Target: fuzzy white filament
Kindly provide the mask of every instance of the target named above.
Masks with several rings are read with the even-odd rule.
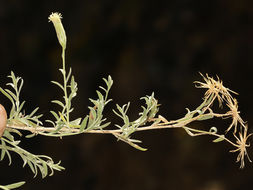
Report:
[[[53,24],[55,28],[58,40],[63,49],[67,48],[66,47],[66,44],[67,40],[64,28],[61,21],[62,17],[62,15],[60,13],[57,12],[53,13],[48,17],[50,23],[50,20]]]

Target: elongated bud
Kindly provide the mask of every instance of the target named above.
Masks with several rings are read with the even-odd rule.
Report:
[[[7,114],[5,109],[4,106],[3,107],[0,103],[0,138],[2,136],[6,127],[7,121]]]
[[[64,50],[66,47],[66,43],[67,41],[65,31],[61,21],[62,17],[62,15],[60,13],[56,12],[54,13],[52,13],[48,18],[50,23],[50,20],[53,24],[55,28],[58,40],[60,44],[63,48]]]

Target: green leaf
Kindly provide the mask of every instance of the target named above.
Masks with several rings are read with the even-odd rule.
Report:
[[[100,94],[102,93],[97,90],[96,92],[98,96],[99,100],[104,101],[104,98],[102,94]]]
[[[106,92],[107,92],[107,89],[103,88],[105,87],[99,86],[99,88]]]
[[[15,104],[13,98],[4,90],[0,87],[0,90],[2,93],[4,95],[11,101],[13,105]]]
[[[31,138],[35,136],[37,134],[33,133],[25,136],[27,138]]]
[[[41,173],[43,179],[44,178],[47,176],[47,167],[45,164],[45,163],[42,162],[42,165],[38,165],[38,167]],[[46,166],[46,168],[44,167],[45,166]]]
[[[214,117],[213,115],[200,115],[200,116],[197,120],[199,121],[206,120],[210,119]]]
[[[30,160],[26,160],[28,159],[24,157],[24,159],[23,156],[20,157],[22,157],[24,161],[24,162],[23,166],[24,168],[27,163],[34,175],[34,179],[37,175],[37,168],[35,164],[33,164]]]
[[[59,120],[60,119],[57,113],[53,111],[50,111],[50,113],[54,116],[56,120]]]
[[[11,91],[9,89],[5,89],[6,92],[15,100],[17,100],[17,96]]]
[[[20,82],[21,81],[18,88],[18,93],[20,93],[23,86],[24,81],[21,77],[20,80],[21,78]]]
[[[81,118],[78,118],[70,122],[72,125],[79,125],[81,121]]]
[[[17,113],[21,113],[21,111],[25,103],[25,101],[23,101],[19,106],[19,107],[16,111]]]
[[[64,116],[59,112],[60,117],[64,123],[68,123],[67,122]]]
[[[71,79],[71,89],[72,91],[76,91],[77,89],[77,84],[74,79],[74,76],[72,76]]]
[[[88,119],[88,114],[83,120],[80,127],[80,132],[83,132],[86,127]]]
[[[64,91],[64,87],[59,83],[55,81],[51,81],[51,82],[59,87]]]
[[[214,140],[212,141],[215,143],[223,141],[225,137],[223,136],[225,135],[221,135],[221,136]]]
[[[71,69],[70,67],[69,72],[67,76],[66,81],[68,81],[70,77],[72,72],[72,67]]]
[[[19,182],[8,185],[4,186],[8,189],[13,189],[18,188],[25,184],[25,181],[20,181],[22,182]]]
[[[101,130],[102,129],[110,125],[111,123],[112,122],[108,122],[100,126]]]
[[[57,104],[63,108],[66,106],[61,102],[58,100],[53,100],[50,102]]]
[[[2,144],[3,148],[1,150],[1,156],[0,160],[2,161],[4,158],[6,151],[7,151],[5,147],[6,145],[4,141],[2,141]]]
[[[111,76],[109,74],[107,81],[105,78],[103,79],[108,87],[108,91],[110,89],[113,84],[113,81]]]
[[[38,111],[39,107],[36,108],[32,111],[33,112],[28,115],[31,117]],[[41,114],[41,116],[42,116],[42,115]]]
[[[62,76],[64,76],[66,72],[65,70],[61,69],[58,70],[64,75]]]
[[[5,140],[1,139],[2,145],[3,146],[2,150],[3,151],[4,149],[4,153],[2,152],[1,153],[1,160],[4,159],[5,154],[7,154],[9,161],[9,165],[11,165],[12,161],[11,156],[7,148],[8,147],[4,141]]]
[[[14,101],[10,112],[10,117],[9,115],[10,119],[12,119],[14,118],[15,110],[15,104]]]
[[[91,116],[92,114],[93,119],[92,120],[96,119],[97,115],[96,111],[93,107],[89,107],[90,111]]]
[[[4,133],[4,137],[5,137],[11,141],[14,141],[14,136],[7,130],[5,130]]]
[[[137,149],[142,151],[146,151],[148,149],[139,146],[139,145],[136,144],[130,141],[130,139],[125,138],[122,136],[118,134],[114,134],[114,136],[118,138],[120,140],[124,142]]]

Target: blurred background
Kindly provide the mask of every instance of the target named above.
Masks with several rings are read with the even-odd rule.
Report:
[[[30,113],[35,107],[39,106],[44,119],[52,118],[48,110],[57,110],[58,107],[50,103],[51,100],[62,97],[62,92],[49,82],[53,80],[61,81],[61,76],[58,70],[61,66],[61,48],[58,43],[53,25],[47,19],[51,13],[56,11],[63,14],[63,22],[67,36],[67,50],[66,57],[67,67],[71,66],[79,88],[78,95],[74,100],[73,118],[82,117],[88,113],[87,106],[91,105],[88,98],[96,98],[95,90],[104,83],[102,78],[111,75],[114,80],[114,85],[110,93],[115,103],[109,105],[105,115],[113,122],[120,122],[111,112],[117,102],[121,105],[131,101],[129,114],[132,121],[137,117],[143,103],[139,98],[154,92],[161,105],[160,114],[170,120],[182,117],[186,112],[185,108],[193,109],[200,104],[204,91],[194,87],[193,81],[202,80],[199,72],[214,76],[218,75],[224,82],[225,86],[239,93],[237,97],[242,118],[248,122],[250,133],[252,124],[253,90],[252,66],[253,22],[253,4],[251,0],[185,0],[151,1],[138,0],[118,1],[109,0],[103,1],[92,0],[80,1],[76,0],[64,1],[0,0],[0,86],[4,87],[9,80],[6,76],[12,71],[25,79],[21,98],[26,101],[25,112]],[[253,166],[246,159],[246,169],[239,170],[239,163],[235,163],[237,154],[229,153],[233,147],[223,142],[215,144],[210,137],[190,137],[182,130],[166,130],[139,132],[133,137],[143,141],[142,146],[149,148],[146,152],[139,151],[122,142],[118,142],[113,136],[91,134],[68,137],[62,139],[37,136],[31,139],[22,138],[22,147],[36,154],[50,155],[57,163],[60,159],[66,169],[42,180],[40,176],[35,178],[28,167],[22,168],[22,159],[13,153],[13,164],[9,166],[6,158],[0,162],[0,184],[6,184],[24,180],[28,183],[20,189],[31,189],[122,190],[228,190],[251,189]],[[225,130],[231,122],[226,120],[196,123],[196,126],[210,127],[215,126],[221,131]],[[1,94],[0,101],[9,111],[11,103]],[[253,149],[249,148],[249,154],[253,159]]]

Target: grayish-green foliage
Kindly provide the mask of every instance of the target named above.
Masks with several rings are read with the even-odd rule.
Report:
[[[37,114],[39,107],[35,108],[30,114],[26,113],[24,107],[25,101],[20,101],[20,95],[24,82],[22,78],[16,76],[12,71],[9,77],[12,81],[7,84],[7,88],[4,89],[0,87],[0,92],[10,100],[12,106],[10,111],[6,128],[2,137],[0,137],[1,144],[0,145],[1,152],[0,159],[8,158],[10,164],[12,163],[11,152],[14,152],[20,156],[23,161],[23,167],[28,166],[35,177],[39,172],[43,178],[49,175],[53,175],[54,171],[60,171],[64,169],[59,162],[55,163],[51,157],[44,155],[36,155],[25,150],[19,146],[20,142],[17,138],[22,135],[22,131],[29,131],[30,133],[26,138],[36,137],[36,135],[41,135],[61,138],[65,136],[76,135],[84,133],[91,133],[110,134],[122,141],[139,150],[145,151],[147,149],[140,146],[141,141],[133,138],[135,132],[154,129],[175,128],[180,128],[184,130],[191,136],[209,135],[215,137],[214,142],[226,141],[236,148],[233,152],[238,152],[237,162],[241,161],[241,168],[244,168],[244,158],[246,155],[250,161],[246,148],[250,146],[246,142],[249,136],[247,133],[248,127],[239,115],[237,100],[229,93],[234,92],[223,86],[222,81],[213,79],[212,77],[201,75],[206,82],[196,82],[196,87],[207,89],[202,102],[195,110],[191,111],[187,108],[187,113],[180,119],[168,121],[162,116],[157,116],[159,104],[153,93],[149,96],[142,97],[141,100],[145,102],[145,106],[141,106],[141,111],[136,119],[131,122],[127,113],[130,106],[130,102],[121,106],[116,104],[113,112],[122,120],[122,124],[115,124],[116,129],[106,129],[112,123],[104,117],[105,106],[113,100],[108,97],[113,84],[112,76],[103,79],[105,83],[105,87],[99,86],[100,90],[96,91],[97,95],[97,99],[90,99],[89,113],[84,114],[83,118],[72,118],[71,114],[74,109],[72,101],[77,95],[78,88],[71,69],[67,72],[65,61],[66,40],[65,33],[64,29],[61,23],[61,15],[58,13],[52,13],[49,18],[54,23],[58,38],[62,48],[62,68],[59,69],[62,75],[62,82],[52,81],[63,93],[63,98],[58,100],[53,100],[52,103],[58,105],[59,110],[49,110],[54,119],[47,119],[45,123],[52,126],[45,126],[41,120],[42,114]],[[189,127],[188,124],[194,121],[200,121],[215,118],[232,118],[232,122],[225,134],[218,134],[217,127],[212,127],[208,130]],[[228,107],[230,111],[223,113],[213,113],[212,106],[216,99],[221,107],[224,103]],[[25,182],[21,182],[8,185],[0,185],[0,189],[13,189],[21,186]],[[230,140],[225,136],[231,128],[234,128],[233,137],[234,135],[236,143]],[[237,124],[240,129],[239,133],[237,130]]]

